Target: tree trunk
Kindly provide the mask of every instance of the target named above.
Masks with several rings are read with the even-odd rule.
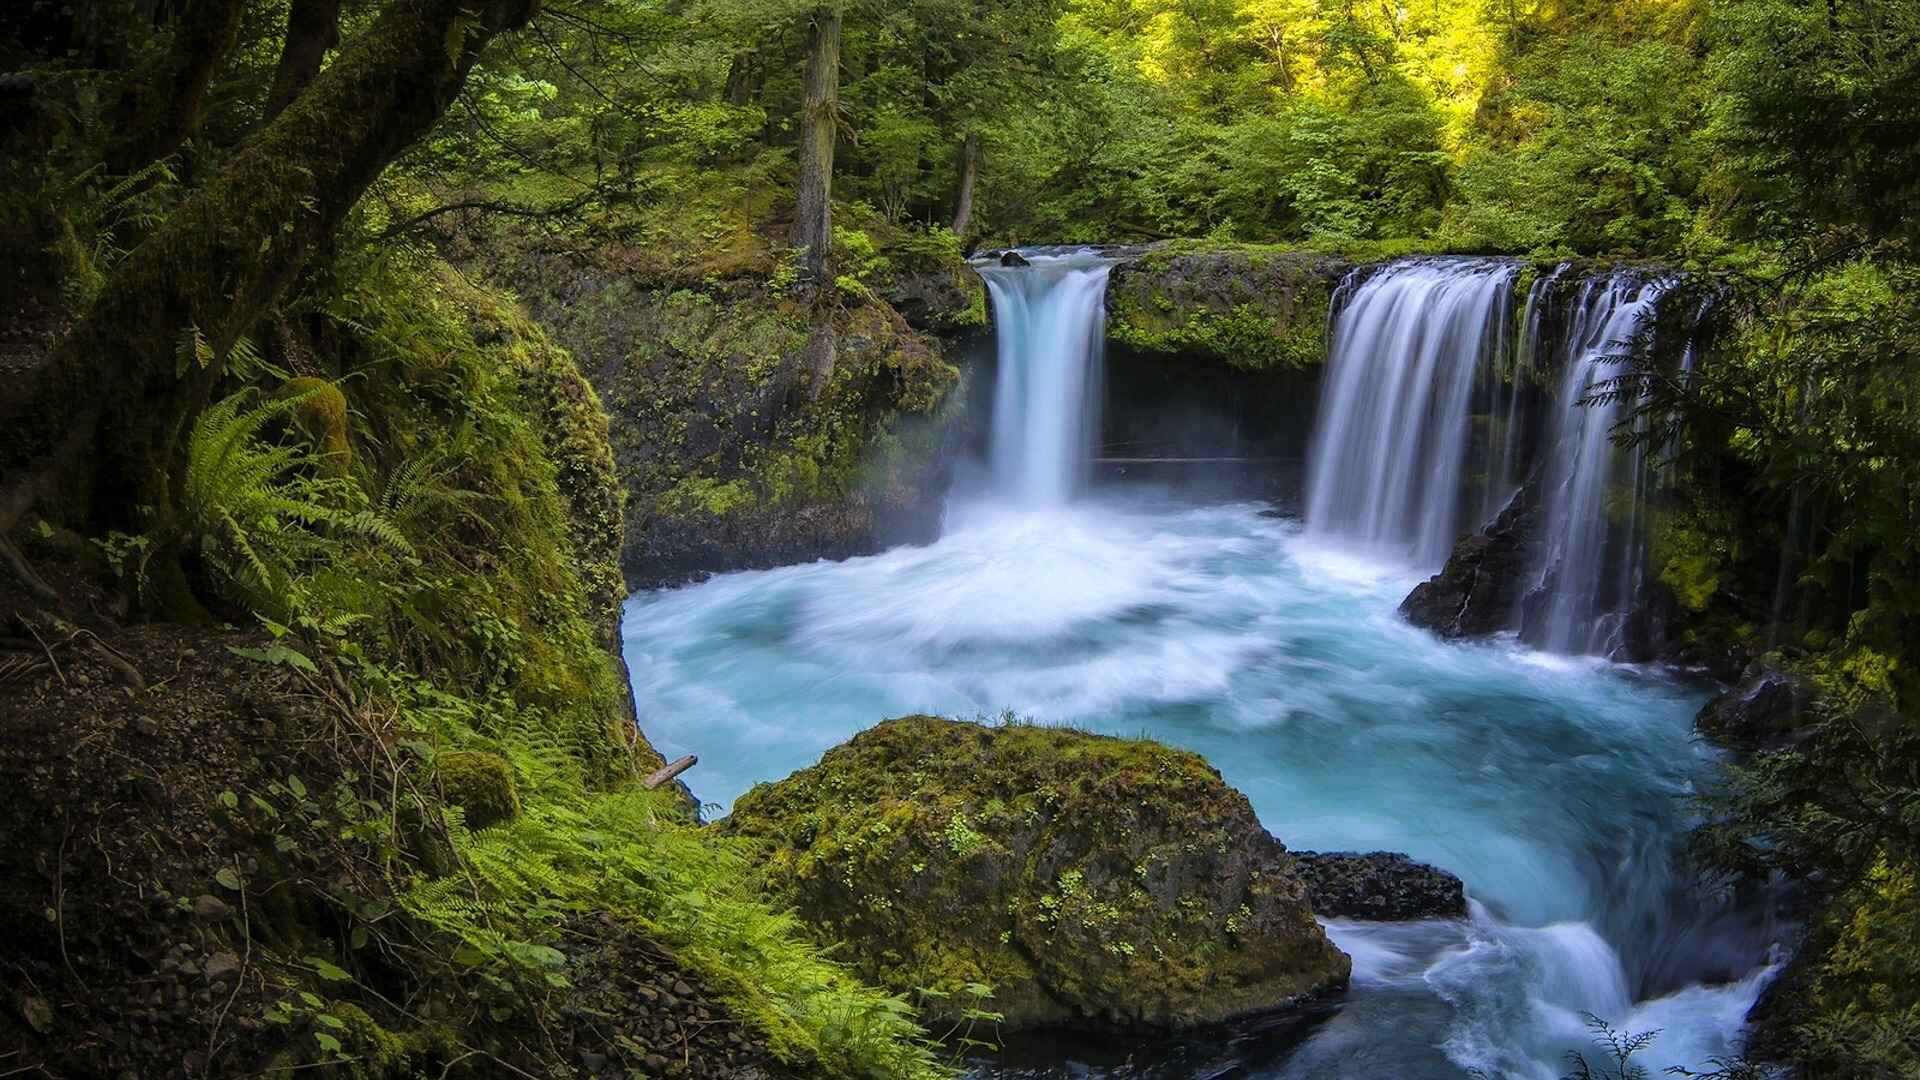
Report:
[[[83,462],[102,483],[86,509],[110,510],[124,519],[143,502],[164,513],[172,504],[183,432],[220,378],[220,360],[240,337],[254,329],[385,166],[429,129],[456,95],[481,51],[499,33],[525,25],[540,0],[394,0],[377,20],[280,115],[120,263],[94,303],[46,363],[0,399],[0,533],[10,530],[39,496],[72,491],[71,472]],[[202,367],[177,348],[190,329],[202,333],[216,359]]]
[[[729,103],[736,106],[746,106],[752,102],[758,91],[760,80],[760,67],[756,53],[751,50],[743,50],[731,56],[723,94]]]
[[[974,188],[977,180],[979,151],[977,136],[970,133],[965,138],[961,154],[961,165],[956,198],[956,206],[952,228],[953,233],[964,242],[972,217]]]
[[[117,173],[130,173],[174,153],[199,128],[208,88],[237,38],[246,0],[192,0],[176,27],[171,45],[157,73],[138,73],[118,104],[118,135],[108,155],[108,168]]]
[[[821,7],[811,15],[811,45],[805,80],[805,94],[801,124],[796,214],[791,236],[793,247],[803,249],[803,286],[818,290],[824,286],[831,245],[831,185],[837,128],[838,74],[840,53],[841,15],[836,9]]]
[[[339,44],[338,25],[340,0],[292,0],[289,10],[286,37],[265,108],[265,117],[270,120],[277,116],[309,85],[320,70],[326,53]]]

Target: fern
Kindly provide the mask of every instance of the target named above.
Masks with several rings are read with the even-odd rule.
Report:
[[[400,899],[408,914],[459,940],[458,959],[486,976],[551,984],[553,951],[537,944],[551,926],[575,911],[605,911],[638,926],[670,947],[725,998],[734,1011],[766,1032],[777,1053],[831,1076],[937,1079],[947,1075],[904,999],[865,987],[845,969],[820,955],[793,916],[772,910],[751,889],[751,854],[740,844],[684,824],[670,794],[633,788],[590,793],[576,753],[536,710],[518,709],[503,701],[478,702],[416,683],[404,689],[405,713],[416,726],[449,744],[480,747],[503,754],[512,765],[524,810],[520,816],[480,831],[469,830],[457,811],[450,812],[450,834],[464,861],[463,872],[415,883]],[[477,733],[480,725],[495,729],[491,739]]]
[[[409,555],[412,547],[399,527],[370,508],[353,506],[359,491],[348,482],[318,476],[311,449],[298,440],[269,443],[262,436],[269,425],[291,413],[312,394],[298,394],[248,407],[254,393],[242,391],[211,405],[198,416],[189,437],[185,475],[179,499],[180,522],[190,541],[227,590],[257,610],[283,614],[299,608],[299,576],[329,558],[331,545],[354,540]]]
[[[65,207],[69,239],[63,244],[68,271],[61,288],[69,305],[83,309],[96,298],[109,272],[131,248],[128,238],[146,234],[161,224],[178,191],[177,177],[168,161],[157,161],[99,188],[106,167],[98,165],[47,189],[43,205]]]

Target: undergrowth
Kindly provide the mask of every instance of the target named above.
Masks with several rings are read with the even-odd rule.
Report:
[[[368,880],[349,888],[288,863],[279,880],[314,889],[331,922],[353,927],[353,946],[395,958],[412,988],[454,981],[465,1013],[437,1024],[390,1002],[348,950],[322,947],[292,965],[329,985],[285,996],[265,1020],[296,1033],[282,1067],[352,1063],[351,1075],[406,1075],[421,1062],[450,1062],[465,1054],[524,1052],[541,1041],[486,1031],[487,1019],[540,1032],[567,1006],[569,948],[584,918],[608,919],[661,945],[795,1071],[847,1077],[935,1078],[948,1073],[904,1000],[863,985],[755,892],[741,843],[703,830],[678,789],[646,790],[639,779],[660,762],[637,730],[615,656],[622,507],[599,401],[569,358],[503,298],[473,286],[420,252],[393,249],[357,254],[350,243],[315,290],[292,305],[301,329],[325,344],[330,378],[289,379],[275,396],[272,364],[241,364],[251,379],[201,413],[190,432],[185,483],[168,535],[110,537],[101,547],[133,578],[149,552],[168,546],[193,552],[204,573],[194,585],[238,620],[263,622],[274,636],[270,647],[233,650],[250,660],[291,668],[337,707],[339,741],[364,757],[347,770],[364,790],[310,791],[299,778],[222,799],[237,827],[272,836],[277,858],[326,848]],[[367,775],[392,770],[392,794],[371,790]],[[405,922],[367,914],[391,898]],[[322,422],[302,423],[303,409],[324,398]]]

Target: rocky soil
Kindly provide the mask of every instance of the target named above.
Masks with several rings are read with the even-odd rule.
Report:
[[[277,1074],[339,1057],[339,1076],[703,1077],[750,1080],[777,1074],[761,1034],[730,1017],[696,975],[643,931],[591,913],[574,917],[562,930],[566,984],[532,1021],[524,1010],[494,1015],[485,980],[397,910],[395,885],[449,868],[447,839],[426,811],[437,799],[430,776],[393,771],[407,755],[401,734],[345,724],[328,679],[258,659],[274,646],[264,633],[164,625],[118,627],[84,583],[56,567],[45,573],[76,605],[77,624],[38,626],[46,647],[0,651],[0,865],[0,922],[9,928],[0,974],[0,1075],[156,1080]],[[366,843],[340,816],[355,798],[393,814],[396,848]],[[0,621],[17,630],[18,583],[0,571]]]

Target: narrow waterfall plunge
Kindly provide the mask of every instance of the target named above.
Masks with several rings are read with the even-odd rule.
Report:
[[[1068,502],[1084,483],[1089,453],[1098,425],[1105,323],[1104,298],[1112,261],[1087,252],[1032,255],[1026,267],[979,266],[978,271],[987,283],[995,313],[998,366],[991,430],[991,463],[996,494],[1027,506],[1058,506]]]
[[[1611,654],[1619,643],[1623,620],[1642,594],[1646,543],[1642,511],[1649,479],[1642,450],[1616,448],[1612,438],[1625,404],[1621,397],[1595,394],[1619,372],[1623,355],[1655,311],[1667,285],[1619,275],[1585,281],[1573,310],[1553,441],[1546,464],[1545,517],[1534,582],[1521,622],[1522,640],[1551,652]],[[1610,498],[1618,481],[1621,497]]]

